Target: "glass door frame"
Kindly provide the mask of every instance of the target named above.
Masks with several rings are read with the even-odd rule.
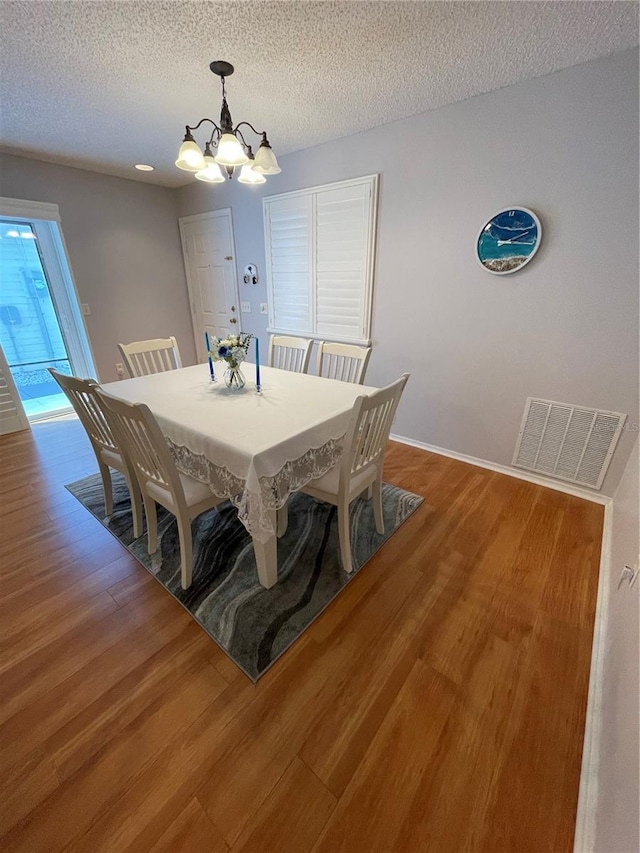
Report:
[[[71,268],[62,230],[58,205],[0,197],[0,218],[29,224],[36,236],[36,244],[67,353],[74,374],[83,377],[97,378],[94,358],[83,315],[79,296]]]

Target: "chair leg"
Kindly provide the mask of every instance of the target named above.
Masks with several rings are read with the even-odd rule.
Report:
[[[353,567],[351,553],[350,533],[349,510],[349,503],[345,501],[338,506],[338,523],[340,550],[343,568],[348,573],[352,573]]]
[[[191,586],[192,580],[192,540],[191,523],[190,519],[178,515],[177,519],[181,559],[181,584],[183,589],[187,589]]]
[[[288,506],[286,502],[284,506],[277,510],[277,537],[280,538],[285,535],[288,525]]]
[[[382,505],[382,490],[381,488],[382,482],[379,476],[372,485],[373,497],[373,506],[376,529],[379,534],[384,534],[384,525]]]
[[[133,532],[136,539],[140,537],[143,531],[142,510],[142,500],[139,488],[136,482],[129,484],[129,487],[131,498],[133,522]]]
[[[98,461],[99,469],[102,479],[105,503],[105,515],[108,517],[112,515],[113,511],[113,493],[111,476],[109,467],[100,461]]]
[[[154,554],[157,549],[157,509],[155,501],[149,496],[143,493],[143,497],[145,512],[147,521],[148,551],[149,554]]]
[[[130,495],[133,523],[133,534],[136,539],[142,535],[142,499],[137,480],[130,478],[128,474],[123,472]]]

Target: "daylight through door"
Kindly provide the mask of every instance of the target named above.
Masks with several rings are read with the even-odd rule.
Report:
[[[23,407],[29,419],[34,420],[71,409],[67,399],[46,368],[52,367],[61,373],[87,376],[95,373],[57,222],[0,216],[0,344]]]

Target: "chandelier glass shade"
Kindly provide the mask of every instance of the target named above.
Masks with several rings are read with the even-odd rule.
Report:
[[[196,179],[211,183],[219,183],[225,180],[223,168],[229,178],[233,177],[235,168],[240,168],[239,182],[247,184],[258,184],[266,182],[265,175],[275,175],[281,172],[265,131],[258,131],[248,121],[243,121],[234,127],[232,121],[226,98],[225,79],[233,73],[234,67],[225,61],[215,61],[210,64],[210,70],[221,78],[222,88],[222,102],[219,126],[213,119],[203,118],[194,126],[187,125],[185,135],[179,150],[175,166],[185,171],[195,173]],[[210,138],[205,143],[204,154],[192,134],[204,124],[212,124],[213,128]],[[247,142],[241,128],[247,128],[262,139],[254,159],[251,147]]]
[[[251,184],[259,184],[266,183],[266,179],[264,175],[258,172],[253,168],[254,160],[251,158],[247,164],[243,165],[238,180],[240,183]]]
[[[203,155],[195,140],[188,134],[187,134],[179,150],[178,156],[175,165],[186,171],[196,172],[205,167]]]
[[[202,181],[210,183],[220,183],[226,181],[218,164],[215,160],[208,142],[205,147],[205,151],[203,160],[204,166],[202,169],[195,173],[195,178]]]
[[[253,167],[254,171],[266,175],[273,175],[281,172],[276,159],[274,152],[268,144],[261,144],[256,155]]]
[[[221,165],[233,167],[243,165],[248,162],[248,158],[243,149],[241,144],[237,138],[233,133],[225,133],[220,137],[217,147],[217,153],[214,159]]]

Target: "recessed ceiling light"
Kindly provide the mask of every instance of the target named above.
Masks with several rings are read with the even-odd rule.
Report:
[[[150,172],[154,170],[154,167],[150,165],[144,164],[136,164],[135,167],[137,170]]]

